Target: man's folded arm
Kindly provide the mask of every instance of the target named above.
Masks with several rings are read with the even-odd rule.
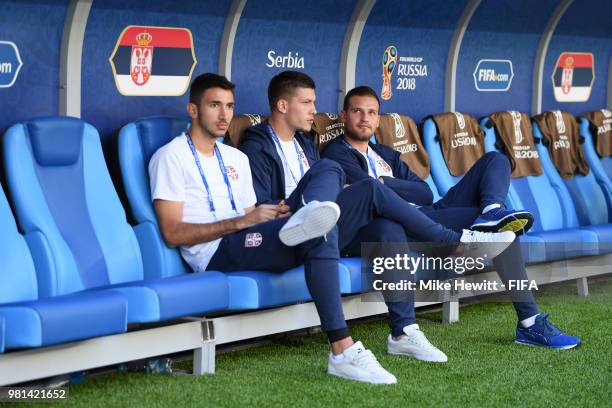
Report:
[[[393,190],[405,200],[418,205],[431,205],[433,201],[433,193],[427,183],[421,180],[417,181],[410,181],[397,178],[382,176],[383,183]]]

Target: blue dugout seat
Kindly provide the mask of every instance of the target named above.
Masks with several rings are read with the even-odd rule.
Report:
[[[589,121],[586,117],[581,117],[579,123],[580,135],[586,139],[583,146],[589,165],[595,174],[596,179],[601,184],[607,184],[609,187],[609,181],[612,180],[612,156],[600,157],[595,148],[594,144],[596,140],[596,133],[597,129]],[[609,111],[603,111],[605,115],[609,115]],[[596,165],[595,162],[597,162],[601,165]]]
[[[154,322],[227,309],[229,296],[227,278],[220,273],[180,275],[155,279],[147,279],[136,233],[127,222],[124,210],[111,181],[105,162],[97,130],[79,119],[63,117],[48,117],[16,124],[7,131],[4,138],[4,157],[7,179],[18,222],[28,239],[38,277],[40,296],[44,298],[99,289],[108,289],[122,294],[128,301],[128,323]]]
[[[522,248],[526,262],[533,263],[556,260],[581,255],[592,255],[597,253],[597,237],[593,234],[579,228],[574,210],[568,195],[564,196],[566,200],[565,204],[559,200],[557,190],[563,188],[550,182],[544,173],[539,177],[532,176],[512,179],[506,203],[507,208],[520,209],[525,209],[533,213],[535,217],[535,222],[531,231],[520,238],[520,242],[524,244]],[[461,176],[453,176],[447,168],[438,137],[438,130],[433,119],[427,119],[423,125],[423,141],[430,158],[432,176],[441,194],[444,194],[461,179]],[[481,128],[485,131],[484,148],[485,152],[496,151],[495,143],[496,139],[494,127],[488,125],[489,119],[485,118],[481,122]],[[591,242],[584,246],[582,242]]]
[[[423,124],[422,130],[423,144],[428,154],[430,161],[430,177],[433,181],[439,196],[444,196],[452,186],[454,186],[461,178],[461,176],[453,176],[446,166],[445,161],[439,141],[438,134],[438,130],[433,119],[429,118]]]
[[[155,151],[187,128],[188,124],[187,120],[170,117],[150,117],[125,125],[121,130],[119,136],[119,159],[123,181],[133,215],[137,224],[135,228],[143,254],[153,260],[157,259],[157,264],[149,269],[154,277],[173,276],[188,273],[190,268],[182,261],[179,251],[166,245],[161,235],[151,200],[148,171],[148,163]],[[229,309],[234,310],[258,309],[312,300],[305,281],[303,265],[281,273],[261,271],[245,271],[225,273],[229,284]],[[341,290],[346,294],[355,286],[347,267],[341,266],[340,271]],[[220,273],[207,271],[203,273]]]
[[[394,123],[394,127],[392,129],[388,129],[389,124],[387,124],[387,131],[392,131],[394,134],[386,135],[381,135],[381,126],[377,131],[376,135],[371,140],[372,143],[384,143],[384,140],[392,140],[398,144],[399,148],[388,142],[387,146],[402,153],[401,147],[405,146],[406,142],[414,144],[415,149],[403,154],[416,154],[416,150],[422,151],[421,142],[420,140],[407,140],[406,137],[410,139],[409,132],[401,121],[405,121],[407,123],[412,123],[414,127],[414,133],[418,133],[418,130],[412,118],[398,113],[387,113],[381,116],[381,121],[386,120],[387,123]],[[432,190],[434,202],[440,199],[441,197],[437,187],[433,179],[431,171],[428,174],[424,180]],[[415,173],[419,174],[423,168],[415,169],[407,161],[407,163]],[[427,154],[427,149],[424,152],[431,165],[431,159]],[[400,130],[399,137],[397,127],[401,125],[403,129]],[[418,138],[418,135],[413,136]],[[399,143],[396,142],[399,138]]]
[[[41,298],[38,292],[39,287],[33,260],[28,245],[33,239],[32,235],[23,236],[19,233],[10,208],[3,190],[0,188],[0,257],[0,344],[0,350],[30,347],[39,347],[79,340],[94,337],[125,332],[127,328],[127,300],[116,292],[99,291]]]
[[[612,183],[611,179],[612,171],[612,157],[600,157],[597,152],[594,144],[595,140],[590,123],[587,118],[580,118],[579,122],[580,136],[585,139],[582,146],[589,166],[595,179],[605,196],[608,209],[608,222],[612,222],[612,201],[610,201],[612,196]]]
[[[559,177],[550,178],[547,171],[552,165],[545,146],[540,142],[540,138],[536,136],[534,127],[534,134],[525,136],[533,138],[542,168],[542,174],[538,176],[529,176],[512,178],[508,196],[508,207],[516,209],[526,209],[534,214],[535,222],[530,232],[521,238],[521,242],[527,244],[524,248],[529,252],[528,261],[533,262],[549,261],[588,255],[594,255],[598,253],[598,239],[595,233],[579,228],[574,206],[566,189]],[[496,131],[489,118],[484,118],[481,122],[481,126],[485,133],[485,151],[498,151],[506,153],[498,148]]]
[[[602,188],[598,182],[592,169],[585,175],[577,174],[569,179],[562,179],[551,160],[547,147],[542,143],[538,143],[538,149],[545,172],[548,178],[555,183],[566,187],[566,192],[560,187],[559,192],[564,196],[569,195],[570,199],[566,199],[568,207],[574,207],[577,221],[573,226],[582,226],[581,230],[586,230],[596,234],[601,250],[598,252],[608,252],[612,241],[612,225],[608,223],[610,219],[609,205],[612,201],[612,196],[607,188]],[[533,122],[534,136],[541,139],[543,135],[537,123]]]
[[[4,318],[0,317],[0,353],[3,353],[5,348],[4,340],[5,334],[4,335],[5,329],[5,323]]]

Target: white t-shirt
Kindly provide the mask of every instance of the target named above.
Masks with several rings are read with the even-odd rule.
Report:
[[[201,224],[214,222],[243,215],[245,209],[256,204],[256,197],[252,182],[252,176],[247,156],[235,148],[217,142],[216,144],[221,154],[231,186],[238,214],[232,208],[227,188],[216,155],[208,157],[198,152],[198,156],[211,193],[215,209],[214,215],[210,210],[207,192],[187,140],[187,136],[183,133],[161,148],[153,156],[149,164],[150,183],[152,200],[159,199],[179,202],[183,202],[183,222]],[[196,272],[205,270],[218,247],[221,239],[190,246],[181,246],[181,255]]]
[[[302,177],[299,161],[300,159],[302,163],[304,175],[310,167],[307,159],[303,150],[297,141],[283,141],[279,139],[283,151],[280,150],[278,144],[274,143],[283,164],[285,183],[285,198],[289,197],[296,187],[299,181]],[[298,159],[298,153],[296,150],[296,145],[298,149],[300,157]]]
[[[384,176],[390,177],[394,177],[391,167],[374,151],[368,147],[367,152],[365,153],[360,151],[366,161],[369,176],[373,178],[377,178],[374,173],[371,166],[368,156],[370,157],[371,161],[375,164],[377,176],[379,177]]]

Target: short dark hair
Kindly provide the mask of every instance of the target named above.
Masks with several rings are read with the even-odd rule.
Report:
[[[196,77],[192,82],[190,86],[189,102],[199,106],[202,97],[205,91],[212,88],[220,88],[226,90],[234,91],[235,85],[223,76],[211,73],[205,73]]]
[[[359,86],[352,89],[348,92],[344,98],[343,105],[343,110],[347,110],[349,106],[351,98],[355,96],[370,96],[376,99],[380,108],[380,102],[379,98],[377,94],[371,87],[367,86]]]
[[[295,71],[284,71],[271,78],[268,88],[268,98],[271,111],[275,109],[278,100],[289,95],[297,88],[302,88],[315,89],[315,83],[311,77],[301,72]]]

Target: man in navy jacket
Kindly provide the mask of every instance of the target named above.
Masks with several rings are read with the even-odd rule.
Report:
[[[370,139],[378,127],[380,102],[375,91],[369,87],[363,86],[349,91],[345,98],[341,115],[345,125],[345,134],[329,144],[323,153],[323,157],[334,160],[341,165],[347,176],[347,183],[358,183],[365,179],[376,180],[392,189],[407,202],[415,204],[413,229],[406,231],[409,237],[420,238],[411,232],[428,226],[429,221],[424,219],[434,220],[454,230],[468,229],[491,231],[512,230],[518,234],[525,232],[533,223],[533,217],[529,212],[504,209],[504,205],[510,182],[510,168],[508,160],[496,151],[484,155],[443,198],[433,204],[433,194],[427,183],[419,178],[400,157],[400,153],[385,145],[371,143]],[[547,315],[539,312],[532,295],[529,291],[510,291],[519,321],[516,332],[517,343],[560,348],[573,348],[581,341],[576,337],[568,336],[557,330],[547,330],[554,325],[546,320]],[[497,271],[507,288],[509,280],[528,280],[519,245],[515,244],[493,260]]]
[[[320,159],[317,147],[310,133],[314,119],[315,85],[311,78],[300,72],[285,71],[275,76],[269,84],[268,93],[271,113],[268,121],[247,129],[240,148],[249,157],[258,204],[273,204],[284,203],[294,209],[299,203],[319,199],[314,195],[303,195],[305,185],[311,193],[331,173],[343,172],[340,166],[332,160]],[[408,240],[406,231],[412,227],[415,212],[420,216],[416,207],[400,197],[396,192],[374,179],[366,177],[341,191],[336,201],[341,210],[338,226],[338,246],[343,254],[359,254],[362,242],[393,242],[405,244]],[[394,354],[407,355],[421,360],[443,362],[447,360],[446,355],[429,343],[417,325],[414,313],[414,302],[409,291],[407,298],[387,302],[390,313],[391,334],[388,339],[388,351]],[[483,248],[475,243],[485,241],[494,242],[497,246],[488,250],[489,257],[494,257],[505,249],[515,238],[514,232],[507,232],[494,234],[469,231],[460,233],[429,219],[420,230],[419,239],[428,242],[441,242],[456,250],[461,250],[475,257]],[[336,361],[332,355],[328,366],[331,372]]]

